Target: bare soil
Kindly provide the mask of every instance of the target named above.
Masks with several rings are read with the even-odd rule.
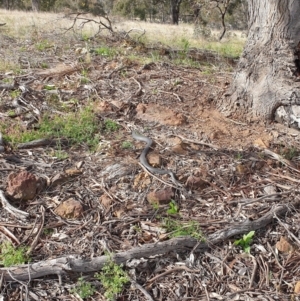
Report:
[[[272,122],[260,123],[256,121],[233,119],[218,112],[216,105],[230,83],[232,75],[226,58],[216,60],[219,65],[203,60],[193,67],[177,63],[165,56],[151,62],[152,51],[108,39],[97,38],[90,42],[87,54],[85,49],[86,43],[69,36],[60,36],[45,33],[37,39],[23,41],[0,34],[0,53],[19,67],[19,74],[14,70],[0,73],[1,84],[0,122],[8,125],[4,134],[8,135],[14,131],[17,124],[25,129],[35,124],[42,114],[65,114],[63,107],[74,112],[87,105],[92,105],[99,122],[100,145],[93,152],[85,145],[59,145],[60,149],[68,153],[68,159],[55,158],[56,145],[24,149],[13,148],[8,143],[0,157],[0,188],[5,191],[10,172],[26,169],[47,181],[47,186],[31,201],[12,204],[31,215],[26,223],[17,219],[4,210],[0,211],[1,241],[9,239],[17,245],[4,229],[8,229],[23,245],[30,246],[35,239],[37,226],[41,225],[41,206],[45,209],[44,229],[31,256],[32,263],[71,254],[76,257],[93,258],[107,252],[118,253],[140,246],[170,239],[172,233],[165,233],[164,224],[165,219],[186,223],[192,220],[201,226],[203,238],[241,222],[257,220],[276,205],[289,203],[299,200],[299,133]],[[285,216],[274,216],[273,222],[256,231],[249,255],[233,243],[238,237],[231,238],[202,252],[190,250],[159,255],[127,262],[124,268],[129,274],[133,284],[126,285],[116,300],[300,300],[294,292],[300,279],[299,260],[299,210],[292,206]],[[86,300],[104,300],[104,289],[93,273],[75,274],[68,273],[59,278],[53,275],[28,282],[2,282],[1,294],[8,300],[81,300],[71,290],[80,276],[96,286],[96,293]],[[192,176],[202,180],[202,185],[175,189],[173,198],[179,209],[178,214],[168,215],[169,204],[157,206],[149,203],[147,197],[148,193],[169,187],[144,171],[138,163],[138,157],[145,145],[132,139],[131,130],[135,130],[153,139],[156,144],[154,152],[161,160],[160,168],[171,169],[184,186]],[[61,218],[54,211],[61,202],[71,198],[81,202],[84,208],[82,217],[74,219]],[[92,50],[103,45],[120,48],[115,56],[98,55]],[[71,169],[81,171],[66,180],[53,184],[52,178]],[[120,127],[115,131],[106,131],[100,126],[108,119],[114,120]],[[40,40],[49,40],[49,47],[37,50],[36,43]],[[281,238],[291,247],[283,252],[279,242]],[[22,97],[14,97],[12,91],[19,91],[23,85]],[[43,88],[50,84],[56,87],[55,93]],[[210,64],[212,73],[202,72]],[[163,181],[171,182],[168,176],[162,176]],[[14,87],[4,85],[14,80]],[[146,296],[143,288],[150,296]]]

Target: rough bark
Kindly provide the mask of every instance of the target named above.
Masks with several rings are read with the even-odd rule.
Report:
[[[182,0],[171,0],[171,9],[172,19],[172,23],[178,25],[179,21],[180,3],[181,5]]]
[[[32,6],[32,10],[37,12],[38,10],[39,12],[39,0],[32,0],[31,2]]]
[[[246,114],[250,116],[255,116],[261,119],[272,119],[276,110],[280,106],[290,107],[293,104],[300,105],[299,74],[298,63],[299,59],[297,51],[300,40],[300,1],[296,0],[248,0],[248,30],[248,39],[241,57],[231,85],[228,91],[220,102],[219,107],[225,114],[240,116]]]
[[[233,236],[247,233],[250,231],[259,229],[264,227],[273,221],[274,216],[284,215],[288,211],[290,207],[298,207],[299,201],[295,201],[291,206],[285,205],[278,205],[274,207],[262,217],[254,221],[249,221],[233,225],[218,231],[208,237],[206,242],[200,242],[193,238],[189,237],[181,237],[162,242],[148,244],[115,254],[111,259],[118,264],[124,264],[129,260],[133,259],[146,258],[152,256],[166,254],[170,252],[179,252],[195,250],[199,252],[224,241]],[[73,256],[60,257],[60,258],[43,261],[30,264],[7,268],[1,268],[0,273],[5,281],[28,281],[37,278],[49,275],[62,275],[71,272],[83,273],[100,271],[109,259],[109,256],[102,256],[90,259],[77,258]]]

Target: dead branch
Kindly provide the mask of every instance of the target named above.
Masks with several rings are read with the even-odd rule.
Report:
[[[198,245],[194,251],[200,252],[210,247],[225,241],[233,236],[247,233],[252,230],[256,230],[264,227],[273,221],[274,216],[283,215],[290,209],[300,204],[299,199],[292,204],[288,205],[282,204],[273,207],[270,211],[260,218],[254,221],[249,221],[242,223],[238,223],[227,228],[216,232],[208,237],[206,242],[200,242],[193,238],[189,237],[184,237],[174,238],[167,241],[148,244],[139,247],[135,247],[127,251],[118,253],[112,256],[112,260],[117,264],[124,264],[129,260],[133,259],[146,258],[152,256],[166,254],[173,251],[180,252],[189,251]],[[101,270],[105,263],[110,259],[109,256],[102,256],[89,259],[76,258],[72,255],[58,258],[29,264],[6,268],[1,268],[0,271],[6,281],[24,281],[49,275],[56,275],[60,276],[69,272],[75,272],[79,273],[94,272]]]
[[[115,33],[114,32],[111,21],[108,16],[109,15],[103,14],[100,15],[98,21],[94,19],[86,17],[84,17],[88,15],[87,13],[72,13],[67,15],[64,17],[73,18],[73,22],[71,26],[67,28],[65,32],[72,30],[75,32],[75,26],[78,20],[80,23],[79,27],[82,28],[87,24],[90,23],[94,23],[98,25],[98,31],[95,35],[95,36],[99,34],[102,30],[107,30],[111,33]]]
[[[0,198],[3,208],[6,210],[11,214],[18,218],[23,220],[27,218],[29,215],[28,213],[20,210],[12,206],[5,197],[4,193],[1,189],[0,192]]]

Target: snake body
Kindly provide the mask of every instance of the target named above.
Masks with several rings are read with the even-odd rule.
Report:
[[[143,150],[139,158],[140,162],[146,169],[152,173],[157,174],[163,175],[166,174],[170,175],[171,178],[173,183],[177,186],[182,186],[182,184],[177,181],[175,176],[172,170],[166,170],[152,167],[148,162],[146,157],[153,143],[153,140],[136,132],[132,131],[132,137],[136,140],[141,141],[146,143],[146,147]]]

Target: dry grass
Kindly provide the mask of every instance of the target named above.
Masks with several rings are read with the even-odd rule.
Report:
[[[213,50],[218,52],[223,55],[227,55],[235,57],[241,54],[246,39],[242,31],[231,31],[229,35],[219,43],[218,39],[220,32],[218,31],[213,31],[210,39],[198,38],[194,38],[194,26],[191,24],[183,24],[177,25],[153,23],[137,21],[129,21],[127,20],[116,23],[115,28],[121,30],[128,31],[132,29],[137,29],[136,34],[137,36],[141,34],[141,31],[145,30],[145,39],[147,43],[155,43],[159,42],[165,45],[182,48],[189,47],[193,47]]]
[[[214,31],[212,37],[209,41],[204,39],[199,38],[195,39],[193,35],[194,27],[190,24],[181,24],[178,26],[169,24],[149,23],[145,22],[124,20],[113,18],[114,30],[128,31],[131,29],[138,29],[132,31],[132,35],[139,36],[144,29],[145,31],[144,40],[147,44],[160,43],[173,47],[182,48],[193,47],[214,50],[221,54],[235,57],[239,56],[243,48],[246,39],[242,36],[242,32],[231,32],[231,36],[220,42],[217,39],[219,32]],[[10,36],[21,38],[26,38],[36,36],[41,32],[63,32],[72,25],[72,19],[65,18],[63,14],[14,11],[0,10],[0,22],[8,24],[0,30]],[[76,25],[77,33],[85,37],[93,36],[98,30],[97,24],[88,23],[82,29],[79,22]]]

